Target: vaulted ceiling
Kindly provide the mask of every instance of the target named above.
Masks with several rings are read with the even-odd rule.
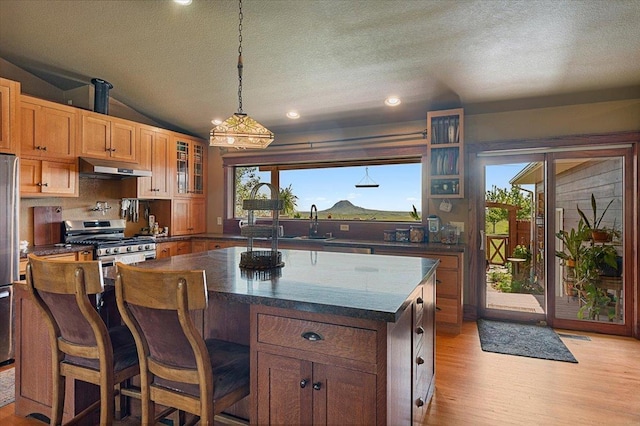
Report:
[[[243,5],[243,110],[278,135],[334,127],[423,120],[427,110],[462,106],[476,113],[640,97],[640,2],[636,0],[549,0],[527,1],[506,0],[430,1],[408,0],[244,0]],[[237,110],[238,2],[195,0],[187,7],[168,1],[102,1],[0,0],[0,57],[52,83],[63,90],[88,84],[93,76],[105,79],[114,85],[110,95],[155,120],[207,138],[212,118],[225,119]],[[400,96],[403,104],[392,109],[382,102],[390,95]],[[293,121],[284,116],[289,109],[299,111],[301,118]]]

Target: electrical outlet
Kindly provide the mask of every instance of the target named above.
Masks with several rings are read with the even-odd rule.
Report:
[[[217,225],[222,225],[222,219],[221,217],[217,217]]]
[[[341,224],[340,227],[340,231],[349,231],[349,225],[347,224]]]
[[[451,225],[456,227],[457,228],[459,232],[464,232],[464,227],[465,223],[463,222],[450,222]]]

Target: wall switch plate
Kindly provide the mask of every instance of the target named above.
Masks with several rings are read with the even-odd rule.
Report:
[[[217,217],[217,225],[222,225],[222,219],[221,217]]]
[[[349,231],[349,225],[347,224],[341,224],[340,227],[340,231]]]

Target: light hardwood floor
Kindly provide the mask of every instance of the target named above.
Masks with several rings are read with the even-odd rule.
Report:
[[[475,322],[466,322],[459,336],[438,335],[437,339],[436,390],[425,425],[616,425],[640,425],[640,341],[634,339],[588,333],[565,331],[566,334],[590,336],[590,341],[567,338],[561,338],[579,362],[575,364],[484,352],[481,350]],[[43,425],[38,421],[24,419],[13,415],[13,403],[0,409],[0,424],[6,426]]]

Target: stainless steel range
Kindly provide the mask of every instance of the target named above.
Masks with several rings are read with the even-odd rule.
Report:
[[[63,222],[65,243],[72,244],[92,245],[94,249],[94,259],[102,261],[103,266],[113,266],[116,262],[129,263],[134,263],[156,258],[156,243],[154,238],[150,236],[125,237],[124,232],[126,225],[125,220],[117,219],[109,220],[68,220]]]

